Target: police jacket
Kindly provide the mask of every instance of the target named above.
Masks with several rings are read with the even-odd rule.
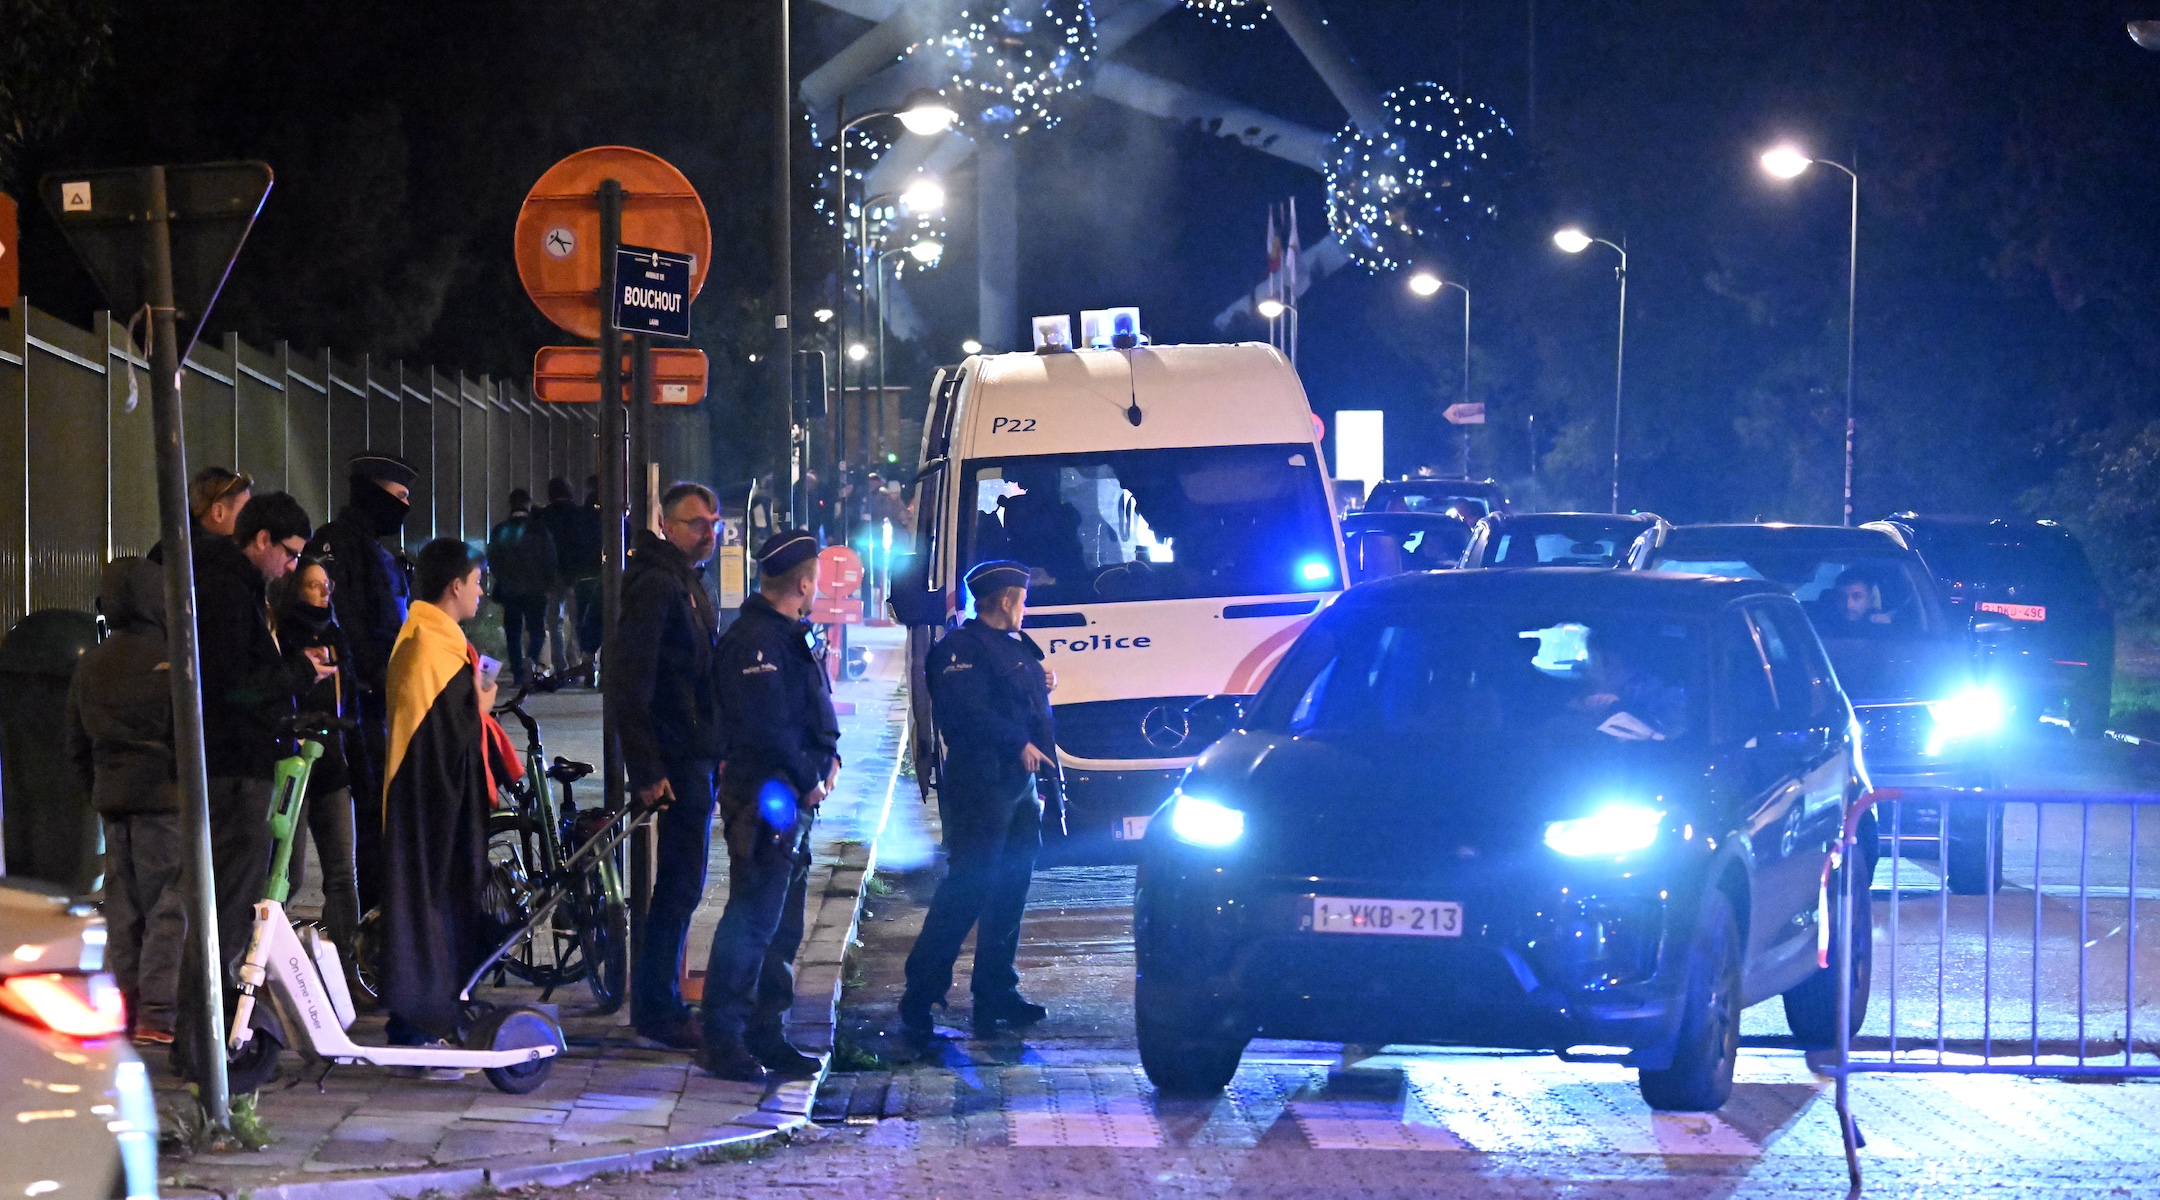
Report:
[[[314,684],[312,667],[287,660],[271,630],[266,605],[266,581],[231,538],[205,539],[195,566],[202,709],[207,776],[270,780],[276,760],[288,754],[296,700]]]
[[[354,682],[380,705],[385,686],[390,652],[405,621],[409,607],[410,583],[407,566],[379,541],[366,516],[348,504],[334,521],[318,530],[308,552],[322,559],[334,586],[332,601],[337,620],[350,642]]]
[[[838,729],[827,677],[807,645],[808,624],[785,616],[760,594],[751,594],[718,644],[715,668],[725,770],[723,786],[729,793],[753,795],[766,780],[781,778],[801,795],[819,786],[837,762]]]
[[[1028,775],[1022,764],[1022,748],[1031,743],[1045,754],[1055,754],[1055,739],[1041,648],[1027,634],[997,630],[974,618],[946,634],[930,651],[925,668],[935,724],[947,747],[944,778],[956,786],[1017,787]]]
[[[631,786],[640,790],[666,777],[665,761],[696,760],[711,762],[719,757],[719,712],[713,668],[718,637],[716,612],[702,582],[702,574],[674,544],[643,530],[624,572],[617,634],[609,647],[605,686],[617,714],[618,736]]]

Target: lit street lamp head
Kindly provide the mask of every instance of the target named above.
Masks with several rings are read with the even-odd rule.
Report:
[[[970,338],[963,341],[961,347],[964,354],[975,355],[982,352],[983,346],[978,340]]]
[[[943,248],[942,243],[932,240],[917,241],[907,248],[907,253],[919,263],[926,264],[934,263],[941,256]]]
[[[867,359],[869,355],[869,349],[863,343],[851,343],[846,350],[846,355],[849,361],[858,363]]]
[[[942,186],[935,178],[925,175],[916,177],[900,195],[900,205],[909,212],[917,214],[935,212],[942,209],[946,201],[946,193]]]
[[[1427,271],[1418,271],[1409,276],[1406,282],[1407,289],[1416,296],[1429,298],[1437,294],[1443,287],[1443,281],[1434,273]]]
[[[1790,180],[1805,172],[1814,161],[1792,145],[1783,145],[1765,152],[1760,159],[1761,164],[1768,173],[1779,179]]]
[[[1271,297],[1259,301],[1255,307],[1260,316],[1271,321],[1277,319],[1287,311],[1287,307],[1279,300]]]
[[[1592,244],[1593,239],[1577,228],[1569,227],[1558,231],[1552,236],[1556,246],[1565,252],[1572,254],[1580,253]]]
[[[927,90],[920,90],[911,94],[897,114],[899,120],[910,133],[925,136],[937,134],[949,128],[957,118],[957,114],[937,93]]]
[[[822,324],[831,322],[834,318],[835,314],[833,309],[828,308],[819,308],[812,313],[815,320]]]

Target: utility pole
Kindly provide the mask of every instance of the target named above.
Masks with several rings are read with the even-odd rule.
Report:
[[[807,463],[799,457],[807,420],[797,404],[794,389],[793,334],[790,317],[792,303],[791,158],[793,91],[791,72],[791,0],[777,0],[773,170],[774,174],[774,320],[777,385],[788,430],[787,469],[799,480],[789,488],[789,525],[799,527],[808,513]]]

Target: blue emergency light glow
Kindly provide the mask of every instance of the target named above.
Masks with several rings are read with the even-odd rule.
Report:
[[[1300,562],[1297,569],[1299,580],[1306,585],[1326,584],[1333,580],[1333,567],[1323,558],[1309,558]]]
[[[792,830],[797,822],[799,814],[797,797],[793,789],[780,779],[775,778],[766,782],[759,791],[758,804],[761,815],[770,827],[781,834]]]

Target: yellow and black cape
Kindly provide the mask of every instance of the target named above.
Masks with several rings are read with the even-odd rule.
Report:
[[[432,603],[415,602],[392,648],[388,668],[389,733],[383,802],[382,966],[386,1008],[437,1037],[456,1040],[459,989],[487,950],[478,900],[485,869],[486,821],[491,804],[476,673],[477,656],[455,619]]]

